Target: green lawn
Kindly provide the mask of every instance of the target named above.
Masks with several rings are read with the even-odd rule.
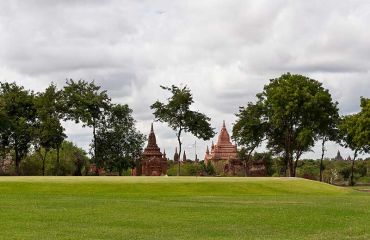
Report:
[[[286,178],[210,178],[180,177],[0,177],[0,239],[185,239],[189,240],[196,239],[370,239],[370,193],[356,191],[350,188],[342,188],[307,180]]]

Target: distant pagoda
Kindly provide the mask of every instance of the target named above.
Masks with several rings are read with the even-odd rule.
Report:
[[[251,161],[247,164],[239,159],[236,145],[231,143],[230,137],[225,125],[225,120],[223,123],[216,145],[212,141],[211,150],[207,147],[205,157],[204,159],[206,164],[213,164],[219,171],[223,171],[223,174],[228,175],[234,176],[239,175],[239,176],[243,175],[248,174],[248,176],[266,176],[267,174],[266,162],[264,159],[256,161]]]
[[[343,156],[342,158],[340,151],[338,149],[336,157],[335,156],[334,160],[343,160]]]
[[[164,151],[164,154],[162,154],[156,142],[156,137],[153,128],[153,124],[152,122],[151,127],[150,134],[149,134],[147,147],[144,150],[142,157],[142,163],[141,161],[142,169],[142,175],[151,176],[155,176],[166,175],[167,171],[167,160]]]
[[[220,134],[219,134],[217,143],[215,146],[212,141],[211,151],[209,151],[208,146],[206,152],[205,157],[205,161],[206,163],[213,162],[220,160],[234,160],[238,158],[237,150],[237,146],[231,143],[229,134],[227,130],[225,125],[225,121],[223,121],[223,123]]]

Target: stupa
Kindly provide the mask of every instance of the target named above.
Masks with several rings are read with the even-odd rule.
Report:
[[[245,162],[241,161],[238,156],[237,150],[237,146],[231,143],[229,134],[227,130],[225,124],[224,120],[216,145],[212,143],[210,152],[208,146],[206,151],[205,158],[205,163],[208,164],[212,163],[216,169],[219,173],[223,172],[222,174],[234,176],[241,176],[245,175],[252,176],[266,176],[267,174],[266,161],[262,160],[250,162],[246,165]]]
[[[209,151],[208,146],[206,152],[205,157],[205,161],[208,165],[209,162],[216,162],[220,160],[236,160],[238,157],[237,150],[237,146],[231,143],[229,134],[227,130],[225,125],[225,121],[223,121],[223,123],[220,134],[219,133],[217,144],[213,144],[213,142],[212,141],[211,151]]]
[[[149,176],[155,176],[166,175],[167,171],[167,162],[165,154],[166,153],[162,154],[156,142],[156,137],[153,128],[153,124],[151,124],[151,128],[150,133],[148,138],[148,142],[147,146],[144,150],[142,157],[142,163],[141,161],[142,169],[142,175]]]

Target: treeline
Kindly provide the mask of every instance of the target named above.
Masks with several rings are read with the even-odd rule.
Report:
[[[135,121],[132,116],[132,111],[127,104],[113,104],[107,93],[94,83],[82,80],[76,81],[69,79],[62,89],[58,89],[53,83],[42,92],[34,92],[14,83],[0,82],[0,145],[1,157],[3,161],[10,158],[15,161],[15,175],[29,174],[25,168],[20,167],[25,158],[32,156],[39,159],[42,175],[46,174],[48,156],[52,153],[55,157],[52,169],[48,174],[59,175],[73,174],[74,175],[82,175],[82,169],[87,161],[94,164],[96,174],[99,174],[99,169],[103,168],[109,171],[115,171],[121,174],[125,170],[134,165],[141,154],[145,138],[135,127]],[[87,156],[85,152],[75,146],[74,153],[74,170],[66,171],[61,164],[60,152],[64,145],[69,145],[64,141],[67,137],[62,122],[69,120],[79,123],[92,129],[93,137],[91,145],[91,159],[87,160]]]
[[[257,94],[255,102],[250,102],[245,106],[240,108],[233,130],[233,138],[244,150],[246,156],[242,158],[246,161],[252,161],[251,156],[255,149],[265,142],[269,150],[277,157],[282,159],[282,172],[284,176],[296,177],[302,154],[311,150],[315,143],[321,142],[322,150],[319,168],[319,181],[323,180],[325,145],[327,141],[333,141],[353,150],[353,155],[350,170],[349,184],[354,185],[355,161],[359,153],[370,153],[370,99],[362,97],[360,99],[361,112],[341,117],[338,112],[338,103],[334,101],[328,90],[324,88],[320,82],[305,76],[287,73],[275,79],[271,79],[269,84],[265,85],[263,91]]]
[[[323,168],[321,176],[320,173],[320,159],[303,159],[298,161],[296,171],[296,176],[308,179],[320,181],[320,176],[324,182],[337,185],[345,185],[350,181],[352,169],[351,160],[325,158],[323,161]],[[277,156],[273,156],[273,152],[254,152],[249,161],[258,161],[263,160],[266,167],[266,176],[279,177],[286,177],[285,168],[285,163],[284,158]],[[198,163],[194,163],[193,161],[188,161],[182,164],[181,175],[184,176],[231,176],[224,172],[223,168],[219,169],[211,164],[205,164],[203,160]],[[358,184],[370,184],[370,156],[369,158],[356,160],[356,164],[354,168],[354,181]],[[167,172],[168,176],[173,176],[177,175],[177,166],[173,161],[169,161],[169,168]],[[244,177],[246,172],[242,169],[236,172],[236,176]],[[239,150],[239,152],[241,159],[244,154],[243,150]]]
[[[1,83],[0,90],[0,151],[3,159],[10,155],[14,158],[16,174],[21,174],[21,162],[31,154],[36,154],[42,164],[42,175],[46,170],[46,161],[51,151],[55,152],[55,157],[53,174],[58,175],[62,174],[60,164],[60,149],[66,137],[62,122],[70,120],[92,128],[91,158],[89,162],[94,163],[96,175],[100,169],[110,172],[117,172],[121,174],[130,167],[138,166],[145,138],[135,127],[135,121],[132,116],[132,111],[127,105],[113,104],[106,91],[102,91],[94,82],[76,81],[69,79],[61,90],[52,84],[43,92],[35,93],[13,83]],[[286,73],[265,85],[262,92],[256,94],[256,100],[243,106],[236,115],[237,119],[233,127],[232,137],[241,149],[241,160],[247,162],[253,161],[255,150],[264,143],[275,159],[280,159],[280,168],[275,170],[280,175],[293,177],[298,176],[302,155],[311,150],[317,142],[321,142],[321,158],[319,162],[319,181],[324,180],[326,142],[333,141],[353,150],[353,156],[351,161],[349,183],[354,185],[356,168],[355,164],[358,154],[370,153],[370,98],[359,97],[361,109],[358,113],[340,116],[338,110],[338,102],[334,101],[330,93],[316,80],[301,75]],[[161,86],[162,89],[171,93],[166,102],[155,101],[151,106],[155,120],[165,123],[175,131],[179,149],[179,157],[182,153],[182,133],[190,133],[199,139],[208,140],[214,136],[215,132],[210,123],[210,118],[201,112],[190,110],[194,100],[189,88],[173,86],[169,87]],[[181,165],[179,160],[177,166],[171,166],[170,172],[181,175]],[[202,166],[202,171],[209,175],[213,173],[210,166]],[[80,170],[73,174],[80,174]]]

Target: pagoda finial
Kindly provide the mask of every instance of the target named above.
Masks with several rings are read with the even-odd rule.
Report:
[[[225,121],[224,119],[223,122],[223,128],[226,128]]]
[[[153,127],[153,123],[151,123],[151,128],[148,139],[148,147],[158,147],[156,143],[156,138]]]
[[[186,154],[184,149],[183,158],[183,162],[187,161],[186,160]]]
[[[175,162],[179,161],[179,155],[177,151],[177,147],[176,146],[174,156],[174,160]]]
[[[163,157],[164,158],[166,158],[166,152],[164,148]]]
[[[209,154],[209,149],[207,144],[206,154]]]

